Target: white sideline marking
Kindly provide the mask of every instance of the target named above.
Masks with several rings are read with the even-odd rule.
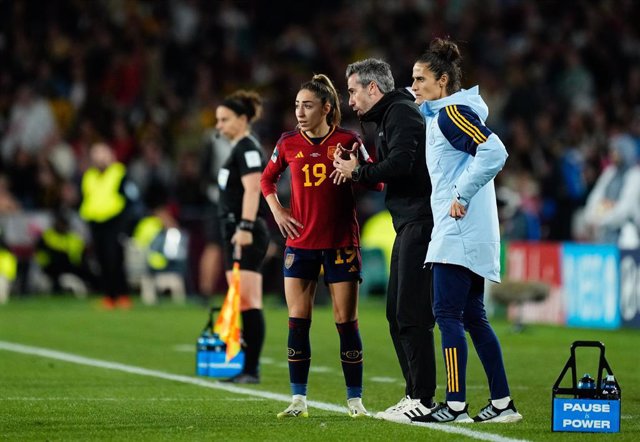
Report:
[[[0,402],[4,401],[41,402],[47,401],[74,402],[132,402],[136,401],[143,402],[190,402],[233,401],[239,401],[248,402],[255,401],[260,402],[266,400],[263,398],[240,398],[236,397],[210,398],[188,398],[184,397],[176,398],[163,397],[157,398],[114,398],[110,397],[100,398],[74,397],[13,397],[1,398],[0,396]]]
[[[373,382],[384,383],[394,383],[399,381],[399,379],[392,377],[386,377],[374,376],[369,379],[369,380]]]
[[[309,370],[311,371],[309,372],[320,373],[329,373],[334,371],[332,368],[324,366],[310,366]]]
[[[281,394],[235,386],[188,376],[174,374],[113,362],[85,357],[49,349],[18,344],[4,341],[0,341],[0,349],[13,352],[44,357],[82,365],[90,366],[179,382],[238,394],[247,395],[288,403],[291,399],[290,395]],[[499,435],[470,430],[453,425],[430,423],[419,425],[433,430],[453,434],[460,434],[471,438],[493,442],[527,442],[526,440],[509,438]],[[317,401],[309,401],[308,406],[315,408],[332,412],[346,413],[347,409],[343,406]]]

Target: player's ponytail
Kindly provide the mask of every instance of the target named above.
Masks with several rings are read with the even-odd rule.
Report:
[[[439,80],[442,76],[446,74],[448,78],[447,89],[447,94],[453,94],[461,89],[462,72],[461,67],[462,58],[458,45],[448,38],[436,38],[431,41],[428,49],[415,62],[420,63],[427,64],[430,71],[434,73],[436,80]]]
[[[329,125],[339,125],[341,121],[341,114],[339,97],[335,87],[329,77],[323,74],[315,74],[311,80],[301,85],[300,90],[308,90],[314,93],[321,101],[322,105],[329,103],[331,108],[325,119]]]

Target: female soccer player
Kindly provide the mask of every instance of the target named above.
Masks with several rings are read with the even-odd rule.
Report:
[[[324,281],[328,285],[333,304],[334,317],[340,340],[340,354],[347,390],[349,416],[358,417],[369,415],[362,403],[362,345],[357,318],[358,285],[361,274],[361,260],[359,250],[359,229],[355,212],[355,202],[352,187],[348,184],[335,185],[329,177],[334,169],[332,164],[335,151],[343,146],[347,149],[355,148],[366,158],[361,139],[356,133],[338,127],[341,117],[338,94],[329,78],[324,75],[315,75],[313,79],[303,84],[296,96],[295,107],[298,129],[281,135],[261,179],[262,191],[283,236],[287,238],[284,263],[285,293],[289,315],[288,362],[293,401],[287,409],[278,414],[278,418],[308,416],[306,400],[311,353],[309,335],[314,301],[320,269],[324,268]],[[282,207],[276,193],[276,184],[281,174],[288,166],[291,170],[291,197],[290,208]]]
[[[411,418],[415,422],[514,422],[522,419],[511,399],[499,342],[487,319],[483,302],[485,278],[499,282],[500,241],[496,199],[493,179],[502,168],[508,155],[502,141],[484,125],[488,110],[476,87],[467,90],[461,89],[460,53],[456,44],[449,40],[435,38],[426,52],[414,63],[412,87],[426,120],[427,143],[426,148],[427,165],[432,184],[431,204],[434,218],[434,226],[425,262],[433,267],[435,318],[440,330],[447,374],[446,402],[441,403],[427,415]],[[467,344],[465,330],[469,333],[488,378],[491,400],[472,420],[467,413],[466,392]]]
[[[245,345],[245,363],[242,373],[226,381],[251,385],[259,382],[259,358],[265,337],[265,326],[262,308],[262,280],[261,267],[268,247],[269,237],[267,226],[264,218],[267,208],[260,194],[260,176],[266,162],[260,144],[251,133],[251,123],[260,117],[262,109],[262,99],[256,92],[239,90],[226,98],[216,109],[217,129],[232,142],[233,147],[229,157],[219,171],[218,184],[221,191],[219,203],[219,212],[224,242],[224,257],[227,281],[231,283],[234,249],[240,248],[240,307],[242,319],[242,334]]]

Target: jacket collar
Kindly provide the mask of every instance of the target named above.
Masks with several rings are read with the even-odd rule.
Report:
[[[371,109],[361,116],[360,120],[363,122],[375,122],[379,123],[387,109],[392,103],[399,101],[408,100],[412,102],[415,100],[411,94],[405,89],[396,89],[384,95]]]
[[[488,108],[479,93],[479,88],[477,85],[469,89],[463,89],[449,96],[437,100],[425,101],[420,105],[420,109],[423,114],[430,117],[436,114],[445,107],[451,105],[466,105],[472,108],[483,121],[488,117]]]

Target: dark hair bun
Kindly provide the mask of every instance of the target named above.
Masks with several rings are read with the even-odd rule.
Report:
[[[261,117],[263,101],[260,95],[256,91],[240,89],[228,96],[227,99],[234,100],[241,102],[245,111],[240,113],[246,115],[251,122]]]
[[[442,59],[450,63],[459,63],[462,57],[459,49],[457,45],[452,41],[448,39],[436,38],[430,43],[429,51],[433,53]]]

